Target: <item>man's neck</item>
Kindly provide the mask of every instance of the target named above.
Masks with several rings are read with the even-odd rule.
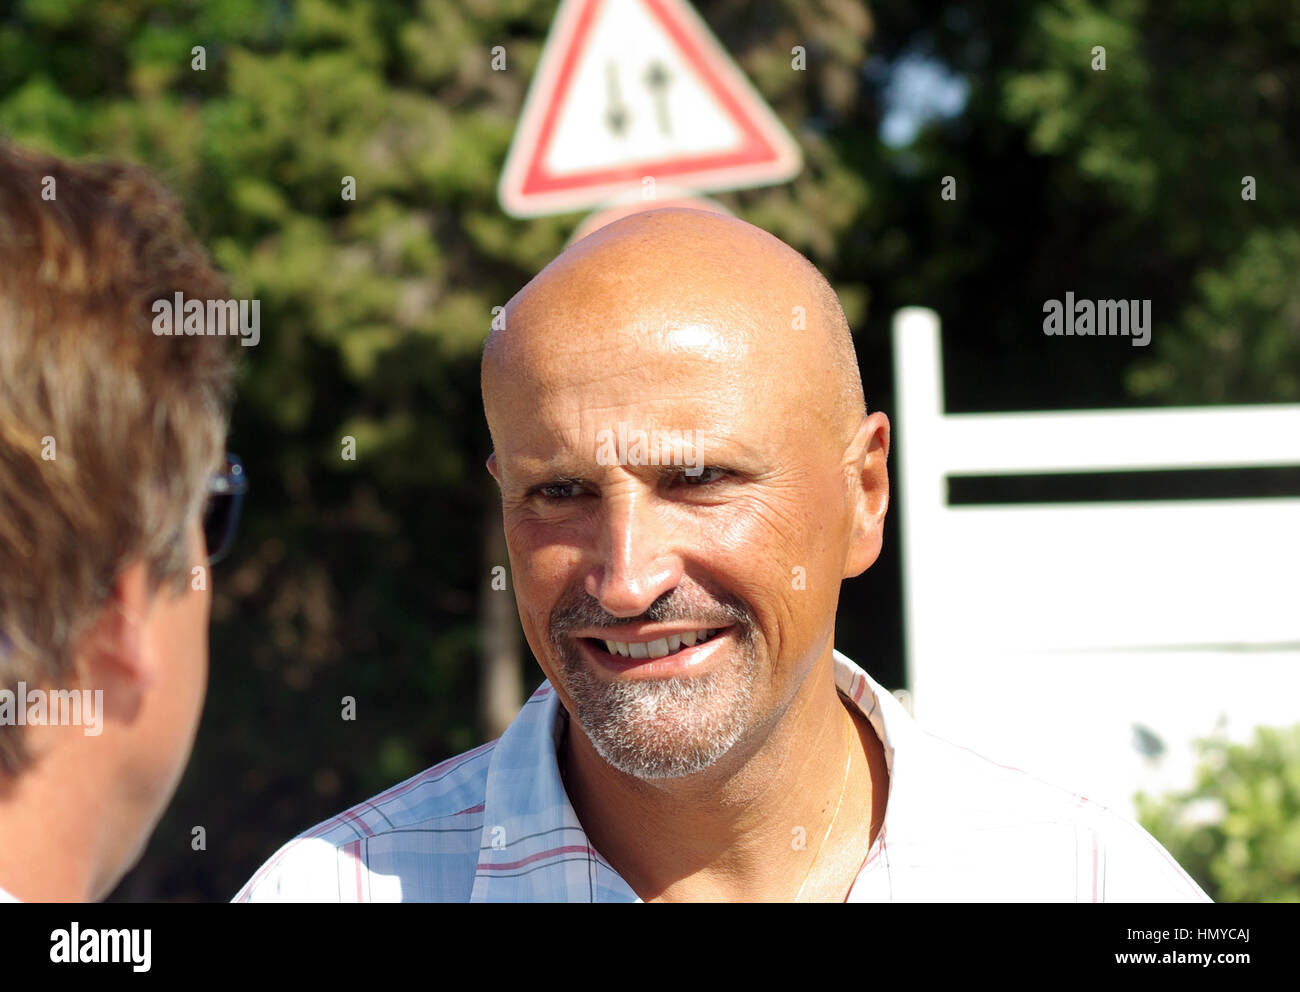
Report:
[[[16,776],[0,778],[0,886],[22,902],[86,902],[95,898],[94,864],[101,853],[94,848],[102,840],[108,811],[97,803],[100,791],[86,785],[72,769],[66,767],[61,755],[52,754]]]
[[[809,676],[802,694],[770,729],[755,728],[709,770],[685,778],[645,781],[623,774],[602,760],[573,721],[560,750],[566,791],[590,841],[644,901],[792,901],[803,886],[802,900],[844,900],[883,821],[887,777],[881,744],[868,722],[840,697],[828,672],[820,665]],[[846,752],[846,721],[851,725]]]

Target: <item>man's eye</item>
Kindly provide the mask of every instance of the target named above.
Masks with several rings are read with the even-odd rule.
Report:
[[[705,467],[701,469],[689,468],[684,470],[683,477],[687,485],[706,485],[723,477],[727,474],[727,470],[717,467]]]
[[[565,499],[580,495],[581,484],[576,482],[557,482],[536,487],[535,492],[547,499]]]

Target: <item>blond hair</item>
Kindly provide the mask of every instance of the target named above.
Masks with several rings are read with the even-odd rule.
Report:
[[[163,337],[151,333],[151,303],[179,291],[194,299],[223,298],[225,283],[189,234],[176,202],[141,168],[110,164],[74,164],[0,143],[0,690],[21,682],[57,686],[71,678],[74,645],[107,601],[119,574],[131,561],[145,560],[153,587],[180,589],[191,571],[186,536],[204,506],[209,478],[224,451],[234,360],[231,339],[205,336]],[[28,760],[16,727],[0,725],[0,770],[17,773]]]

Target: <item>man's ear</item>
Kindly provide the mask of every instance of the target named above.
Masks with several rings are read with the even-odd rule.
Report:
[[[497,458],[494,450],[489,456],[486,462],[486,466],[488,471],[500,486],[501,478],[500,480],[499,468]]]
[[[78,641],[75,652],[81,676],[90,686],[115,690],[127,697],[135,697],[148,690],[160,676],[155,658],[147,642],[145,626],[156,595],[150,588],[148,565],[142,560],[137,560],[128,566],[114,583],[111,594],[91,624]]]
[[[874,564],[879,555],[883,542],[883,526],[889,503],[889,486],[887,463],[890,441],[890,423],[883,413],[877,412],[864,418],[849,449],[850,459],[847,482],[851,487],[850,497],[852,504],[853,520],[844,574],[845,578],[857,576]]]

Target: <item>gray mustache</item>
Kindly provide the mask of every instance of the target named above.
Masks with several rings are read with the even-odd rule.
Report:
[[[575,630],[590,627],[612,627],[635,623],[660,623],[689,622],[702,628],[722,627],[735,625],[746,633],[754,626],[753,614],[738,601],[712,598],[702,602],[696,597],[678,595],[679,590],[673,590],[660,597],[642,614],[636,617],[617,617],[607,612],[592,598],[585,594],[577,601],[559,607],[552,613],[550,628],[552,639],[557,640]]]

